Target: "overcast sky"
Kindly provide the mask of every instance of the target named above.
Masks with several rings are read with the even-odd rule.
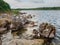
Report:
[[[56,7],[60,6],[60,0],[3,0],[6,1],[8,3],[10,3],[8,4],[12,7],[10,8],[30,8],[43,7]]]

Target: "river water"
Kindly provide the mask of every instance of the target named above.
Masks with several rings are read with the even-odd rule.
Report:
[[[35,16],[32,20],[36,21],[37,23],[38,21],[38,25],[43,22],[47,22],[53,24],[51,25],[55,25],[56,29],[56,35],[54,40],[53,41],[56,45],[60,45],[59,42],[60,44],[60,10],[23,10],[20,12],[26,12],[28,14],[35,15]]]

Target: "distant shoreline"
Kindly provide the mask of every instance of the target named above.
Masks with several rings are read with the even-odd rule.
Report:
[[[26,8],[20,9],[22,8],[12,9],[13,10],[60,10],[60,7],[44,7],[40,8]]]

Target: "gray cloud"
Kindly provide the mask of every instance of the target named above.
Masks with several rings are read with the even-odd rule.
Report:
[[[51,7],[55,6],[56,7],[60,6],[60,0],[3,0],[10,4],[11,8],[30,8],[43,7]]]

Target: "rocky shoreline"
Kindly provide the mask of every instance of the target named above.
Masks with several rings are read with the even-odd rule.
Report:
[[[52,25],[48,23],[43,22],[45,23],[42,22],[42,24],[40,24],[40,28],[38,25],[39,24],[34,21],[32,21],[32,18],[36,16],[32,16],[31,14],[22,13],[17,16],[13,15],[2,14],[0,17],[0,40],[1,38],[0,42],[2,42],[0,45],[46,45],[50,45],[51,42],[49,41],[54,38],[55,34],[55,29],[56,31],[55,26]],[[45,34],[49,34],[49,36],[48,36]],[[50,34],[51,32],[51,36]],[[50,32],[50,30],[51,30],[51,31]],[[41,31],[42,31],[42,32],[41,33]],[[11,42],[11,43],[10,44],[10,42]],[[32,44],[32,43],[33,43],[34,44]]]

